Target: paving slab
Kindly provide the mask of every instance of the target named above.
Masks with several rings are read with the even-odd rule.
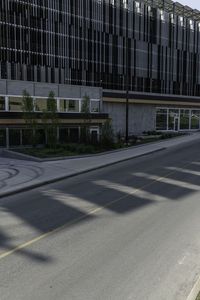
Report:
[[[186,143],[191,143],[200,140],[200,133],[198,132],[192,134],[179,137],[138,146],[136,147],[132,147],[118,151],[109,152],[99,155],[75,158],[72,159],[68,158],[62,160],[58,160],[38,162],[27,160],[22,160],[11,158],[0,157],[0,197],[3,197],[17,193],[60,180],[94,170],[120,162],[163,150],[167,148],[183,145]]]

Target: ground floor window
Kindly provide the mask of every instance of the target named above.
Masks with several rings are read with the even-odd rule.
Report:
[[[31,146],[33,145],[36,146],[46,145],[47,141],[47,132],[42,128],[38,128],[33,130],[26,128],[2,128],[0,131],[0,147],[4,147]],[[81,140],[81,129],[86,128],[80,125],[75,126],[61,127],[57,128],[57,139],[60,144],[74,143],[85,142]],[[94,127],[88,126],[88,132],[90,136],[90,141],[95,144],[99,141],[99,127]]]
[[[6,147],[6,129],[0,129],[0,147]]]
[[[91,127],[90,130],[90,139],[92,144],[97,144],[99,141],[99,128],[97,127]]]
[[[189,130],[190,128],[190,112],[189,110],[181,109],[180,112],[180,130]]]
[[[191,129],[195,130],[196,128],[196,130],[199,129],[200,117],[200,109],[199,111],[197,110],[192,110],[191,113]]]
[[[69,131],[69,138],[72,143],[75,143],[79,142],[79,128],[70,128]]]
[[[9,145],[12,146],[19,146],[21,143],[21,134],[20,129],[9,129]]]
[[[168,119],[167,113],[167,109],[157,109],[156,118],[156,124],[157,130],[166,130],[167,126],[167,117]]]
[[[61,144],[65,144],[65,143],[69,142],[69,128],[60,128],[59,131],[59,140]]]
[[[31,139],[32,135],[32,130],[28,129],[22,129],[22,144],[25,145],[31,145],[32,143]]]
[[[165,131],[163,130],[172,131],[176,131],[199,130],[200,128],[200,110],[196,109],[173,108],[172,108],[157,108],[156,111],[156,130],[158,130]]]
[[[179,110],[177,109],[169,109],[168,111],[167,109],[168,121],[168,129],[165,130],[173,130],[177,131],[178,129],[178,122]]]
[[[1,97],[0,95],[0,111],[4,111],[5,109],[5,97]]]
[[[42,129],[37,129],[35,130],[36,142],[37,144],[42,145],[46,143],[46,135],[45,130],[41,128]]]

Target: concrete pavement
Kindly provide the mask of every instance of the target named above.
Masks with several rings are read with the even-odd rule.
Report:
[[[0,199],[0,282],[1,300],[102,300],[186,300],[200,273],[200,222],[199,218],[200,204],[200,141],[190,144],[180,145],[151,155],[128,161],[51,184],[23,193]]]
[[[200,140],[200,133],[199,132],[184,136],[166,140],[147,144],[122,150],[107,153],[99,155],[90,156],[79,158],[68,159],[49,161],[37,162],[26,160],[21,160],[10,158],[0,157],[0,197],[2,197],[10,195],[33,188],[41,186],[45,184],[55,182],[62,179],[70,177],[97,169],[130,159],[145,155],[168,148],[178,146],[182,144],[194,142]]]

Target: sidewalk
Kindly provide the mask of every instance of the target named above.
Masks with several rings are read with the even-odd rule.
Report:
[[[196,141],[200,141],[200,133],[193,133],[193,134],[162,141],[147,144],[118,151],[111,152],[95,156],[87,156],[87,157],[49,161],[39,162],[29,161],[25,161],[0,157],[0,198],[37,187],[41,186],[45,184],[55,182],[59,180],[81,174],[120,162],[152,153],[165,149]]]

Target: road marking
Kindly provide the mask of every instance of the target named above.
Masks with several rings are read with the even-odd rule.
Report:
[[[105,180],[97,180],[99,181],[94,181],[94,183],[100,186],[118,191],[124,193],[131,195],[133,195],[137,190],[137,197],[143,199],[151,200],[156,201],[164,201],[169,200],[169,198],[154,194],[155,193],[148,192],[143,190],[139,188],[134,188],[109,181]]]
[[[49,189],[51,190],[43,191],[42,190],[42,194],[46,196],[48,196],[56,200],[57,200],[65,205],[69,205],[71,207],[75,209],[81,210],[81,212],[86,213],[87,215],[89,207],[91,209],[102,207],[99,205],[98,205],[95,203],[90,202],[84,199],[73,195],[68,193],[65,193],[55,189]]]
[[[200,164],[200,162],[192,162],[191,164],[199,166]]]
[[[167,167],[168,170],[170,170],[184,173],[193,175],[198,176],[200,176],[200,172],[191,170],[189,169],[180,168],[176,167]]]
[[[177,172],[178,171],[172,171],[164,176],[158,177],[159,176],[154,176],[155,179],[151,182],[144,185],[139,188],[134,190],[135,191],[131,194],[125,195],[108,203],[105,205],[95,209],[93,209],[89,211],[82,216],[64,224],[58,227],[39,236],[29,241],[17,246],[14,248],[10,250],[0,254],[0,260],[1,260],[21,250],[22,249],[26,248],[41,240],[46,238],[60,231],[65,228],[74,224],[84,219],[88,216],[90,215],[94,215],[99,212],[108,207],[124,199],[129,197],[131,195],[135,194],[141,190],[143,188],[149,187],[150,186],[157,182],[161,181],[165,179],[171,175]],[[187,162],[184,166],[191,164]],[[144,173],[135,173],[138,174],[146,174]],[[135,175],[134,172],[133,175]]]
[[[132,173],[132,175],[139,177],[140,177],[156,181],[163,182],[163,183],[172,185],[177,186],[182,188],[186,188],[191,189],[196,191],[200,191],[200,186],[194,184],[188,183],[187,182],[174,179],[172,179],[165,177],[159,178],[158,176],[145,173]],[[176,171],[173,172],[176,173]]]

